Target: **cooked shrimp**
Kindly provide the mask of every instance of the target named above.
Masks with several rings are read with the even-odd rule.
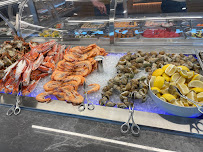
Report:
[[[72,81],[76,81],[78,84],[79,86],[81,83],[81,77],[76,75],[72,75],[74,76],[68,76],[64,79],[61,81],[67,82]]]
[[[64,101],[66,99],[64,97],[65,93],[61,92],[54,92],[53,95],[57,97],[58,100]]]
[[[74,90],[77,90],[79,85],[78,82],[74,81],[68,81],[70,82],[66,82],[62,84],[62,88],[64,86],[68,86],[69,85],[74,87]]]
[[[50,81],[46,83],[43,87],[45,91],[51,91],[55,89],[60,87],[62,83],[63,82],[57,81]]]
[[[87,76],[91,71],[87,68],[77,68],[75,72],[73,73],[76,75]]]
[[[64,97],[67,102],[71,102],[71,99],[74,98],[73,94],[70,92],[72,91],[64,90]]]
[[[52,99],[50,98],[44,98],[47,96],[53,94],[53,91],[48,91],[50,92],[45,92],[41,93],[36,96],[36,100],[38,100],[40,102],[48,102]]]
[[[87,91],[87,95],[88,94],[98,91],[100,89],[100,85],[98,84],[92,84],[88,85],[88,87],[91,86],[93,87],[91,89]]]
[[[92,69],[92,65],[90,61],[79,61],[81,62],[76,62],[74,67],[76,68],[79,67],[86,68],[84,67],[88,68],[89,71],[93,70]]]
[[[80,104],[84,101],[84,97],[80,95],[77,91],[74,90],[70,92],[73,94],[73,98],[72,96],[69,98],[72,103],[76,104]]]
[[[61,68],[62,70],[64,68],[72,70],[74,67],[73,66],[74,64],[70,62],[68,62],[64,60],[63,60],[59,62],[58,61],[57,67]]]
[[[56,73],[53,77],[54,80],[59,81],[63,81],[66,77],[70,75],[72,73],[66,72],[60,72]]]

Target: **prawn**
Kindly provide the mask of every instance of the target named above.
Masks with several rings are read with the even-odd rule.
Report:
[[[80,95],[77,91],[74,90],[72,91],[71,92],[73,96],[74,97],[70,96],[70,101],[75,104],[80,104],[84,101],[84,97]]]
[[[89,85],[88,84],[88,88],[90,85],[92,88],[91,89],[87,91],[87,95],[88,94],[98,91],[100,89],[100,85],[98,84],[91,84]]]
[[[38,100],[40,102],[48,102],[52,99],[50,98],[44,98],[47,96],[53,94],[53,91],[48,91],[50,92],[45,92],[41,93],[36,96],[36,100]]]
[[[46,83],[43,87],[45,91],[52,91],[57,88],[60,87],[61,83],[62,85],[62,82],[56,81],[50,81]]]
[[[65,93],[63,92],[54,92],[53,95],[57,97],[58,100],[64,101],[66,99],[64,97]]]

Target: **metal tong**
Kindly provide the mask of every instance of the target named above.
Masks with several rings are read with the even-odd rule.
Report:
[[[18,115],[21,111],[21,110],[20,106],[19,106],[22,100],[21,101],[22,87],[22,83],[19,84],[19,89],[17,90],[19,90],[17,95],[16,98],[16,103],[8,110],[6,114],[9,116],[13,115],[11,114]]]
[[[129,132],[131,130],[132,135],[137,136],[139,136],[140,132],[140,128],[134,121],[133,115],[134,113],[134,107],[135,93],[131,93],[130,95],[130,99],[131,98],[133,102],[133,107],[130,103],[129,106],[129,111],[130,115],[129,116],[128,121],[123,124],[120,129],[121,129],[121,133],[125,134]],[[132,117],[132,125],[130,128],[130,121]]]
[[[94,110],[95,107],[93,103],[88,99],[87,95],[87,91],[86,90],[88,86],[87,85],[85,80],[83,85],[84,93],[84,101],[79,105],[78,110],[81,112],[85,110],[85,103],[84,102],[86,98],[87,102],[87,106],[88,110]]]
[[[201,103],[199,103],[193,100],[192,100],[186,96],[182,94],[180,90],[175,86],[170,85],[169,87],[173,87],[176,91],[182,98],[186,99],[191,102],[195,105],[196,105],[197,108],[199,112],[203,114],[203,106],[202,108],[203,104]],[[200,105],[202,106],[199,106]]]

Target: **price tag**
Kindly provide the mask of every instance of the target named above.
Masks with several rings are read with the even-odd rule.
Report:
[[[110,35],[108,36],[113,36],[114,34],[114,32],[112,32],[108,34]]]
[[[128,31],[129,30],[124,30],[122,33],[122,34],[126,34]]]
[[[184,32],[179,29],[176,29],[176,33],[181,33]]]

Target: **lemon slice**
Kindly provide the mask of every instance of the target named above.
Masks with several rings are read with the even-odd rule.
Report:
[[[187,95],[188,98],[195,101],[199,101],[197,99],[197,93],[196,95],[195,91],[190,91]],[[188,102],[189,102],[189,101],[188,100]]]
[[[168,76],[172,76],[176,71],[177,67],[176,69],[176,66],[171,64],[172,65],[170,65],[166,68],[165,72]]]
[[[168,88],[164,88],[159,91],[163,94],[169,94]]]
[[[191,72],[187,72],[188,79],[194,78],[193,77],[194,75],[194,71],[189,71]]]
[[[165,71],[168,66],[172,64],[167,64],[162,67],[163,71]]]
[[[154,85],[154,81],[156,77],[157,76],[152,76],[150,80],[150,87],[153,87]]]
[[[197,94],[197,98],[199,102],[203,102],[203,92]]]
[[[167,102],[165,98],[161,97],[159,97],[160,99],[166,102]]]
[[[183,95],[185,95],[189,93],[189,88],[184,84],[177,84],[178,89],[180,90]]]
[[[154,94],[156,94],[160,92],[161,90],[157,87],[152,87],[151,89]]]
[[[176,82],[178,84],[184,84],[186,80],[184,77],[180,76]]]
[[[170,82],[170,84],[168,85],[176,86],[176,82]]]
[[[162,94],[158,93],[155,95],[160,98],[162,96],[160,95]]]
[[[178,66],[177,69],[178,73],[179,72],[183,70],[185,70],[189,72],[190,71],[188,67],[184,66]]]
[[[164,94],[161,96],[167,100],[167,101],[171,103],[175,101],[176,99],[173,95],[169,94]]]
[[[153,87],[158,87],[160,89],[163,87],[165,79],[163,77],[159,76],[157,76],[154,81]]]
[[[188,78],[187,70],[181,70],[180,73],[180,75],[184,78]]]
[[[168,83],[169,82],[171,78],[165,73],[162,74],[162,75],[165,79]]]
[[[164,70],[162,69],[156,69],[152,74],[152,76],[161,76],[164,72]]]
[[[203,76],[199,74],[196,74],[192,79],[191,81],[196,80],[198,80],[203,81]]]
[[[176,100],[172,103],[175,105],[179,106],[184,107],[184,105],[180,100]]]
[[[203,88],[203,82],[199,80],[192,80],[194,81],[190,81],[188,84],[188,87],[194,87]]]
[[[198,87],[190,89],[194,91],[197,93],[203,92],[203,88],[199,88]]]
[[[169,81],[173,82],[176,82],[180,76],[180,74],[178,73],[176,73],[171,76],[171,80]]]

